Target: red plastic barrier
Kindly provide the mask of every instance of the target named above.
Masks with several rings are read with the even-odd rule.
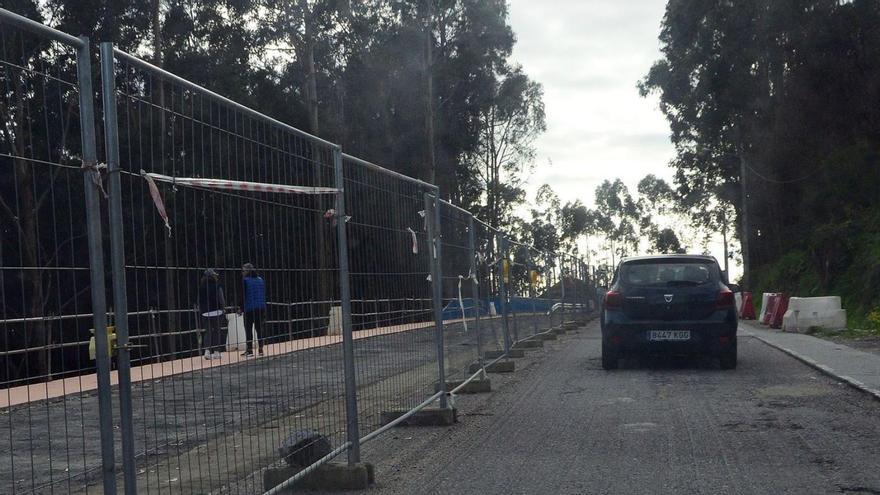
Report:
[[[777,304],[775,305],[772,317],[770,321],[770,327],[775,329],[779,329],[782,327],[783,319],[784,315],[788,308],[788,304],[789,300],[788,295],[780,294],[778,298]]]
[[[753,294],[750,292],[744,292],[742,296],[742,303],[739,314],[740,318],[746,320],[755,320],[756,318],[755,310],[753,302]]]
[[[780,296],[779,294],[771,294],[768,298],[767,307],[763,314],[763,317],[761,323],[765,325],[769,325],[776,306],[779,300]]]

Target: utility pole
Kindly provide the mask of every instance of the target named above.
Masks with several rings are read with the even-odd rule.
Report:
[[[433,76],[433,35],[432,37],[434,11],[433,0],[424,0],[425,26],[425,44],[424,63],[426,91],[425,92],[425,127],[427,154],[427,163],[429,170],[429,182],[433,184],[437,184],[435,149],[434,124],[434,99]]]
[[[740,171],[741,193],[741,242],[743,263],[742,288],[744,291],[750,289],[750,273],[749,226],[747,172],[748,167],[744,153],[741,149],[740,154]]]
[[[730,281],[729,266],[728,238],[727,235],[727,220],[726,211],[722,210],[721,215],[721,222],[723,242],[724,270],[725,275],[728,281]]]

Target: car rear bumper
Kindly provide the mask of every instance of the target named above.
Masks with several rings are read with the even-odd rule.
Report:
[[[719,355],[736,345],[736,335],[737,325],[728,321],[714,322],[685,322],[658,321],[654,322],[628,323],[622,324],[606,322],[602,331],[604,343],[611,349],[621,353],[695,354]],[[649,332],[655,330],[671,330],[675,331],[686,330],[690,332],[690,339],[682,341],[653,341],[648,338]]]

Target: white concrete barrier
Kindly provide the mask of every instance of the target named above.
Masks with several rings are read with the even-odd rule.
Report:
[[[840,297],[836,296],[828,296],[826,297],[814,297],[804,298],[794,297],[790,298],[788,309],[783,318],[783,331],[802,333],[813,327],[831,330],[846,329],[846,311],[842,309]]]
[[[734,293],[736,308],[737,314],[738,316],[742,314],[742,300],[743,302],[742,293],[740,292],[736,292]]]

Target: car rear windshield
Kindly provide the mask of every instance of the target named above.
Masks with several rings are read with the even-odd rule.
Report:
[[[716,263],[708,260],[667,260],[659,259],[657,260],[641,260],[623,264],[621,268],[621,282],[628,286],[642,286],[646,287],[653,286],[663,287],[670,286],[694,286],[718,281],[719,274]]]

